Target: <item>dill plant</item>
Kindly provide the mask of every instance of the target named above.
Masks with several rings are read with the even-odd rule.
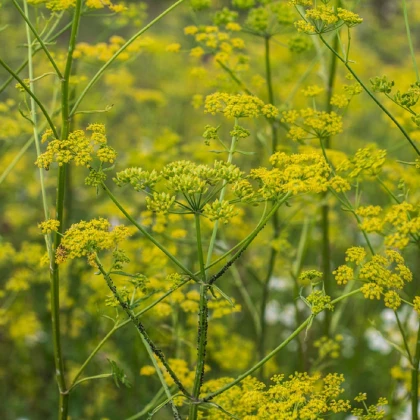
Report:
[[[176,0],[145,24],[145,4],[87,0],[12,0],[7,11],[20,19],[26,55],[19,66],[13,67],[2,53],[0,63],[6,77],[0,92],[8,94],[14,85],[22,103],[16,108],[12,98],[1,103],[10,133],[32,135],[0,175],[1,184],[11,177],[24,153],[34,144],[43,219],[37,222],[45,243],[44,253],[38,240],[16,247],[2,239],[0,262],[13,266],[1,294],[4,304],[1,309],[11,341],[41,327],[35,309],[26,309],[26,318],[13,320],[14,303],[37,282],[49,284],[50,340],[57,391],[46,416],[96,418],[94,407],[84,407],[79,392],[111,379],[133,391],[138,412],[130,417],[208,419],[312,419],[328,416],[343,418],[347,413],[361,419],[394,418],[410,405],[411,419],[418,419],[418,383],[420,352],[418,321],[420,306],[413,255],[418,255],[420,220],[418,213],[419,118],[416,108],[420,95],[417,63],[410,27],[407,1],[401,1],[404,26],[416,78],[407,88],[382,75],[365,82],[354,64],[353,35],[364,21],[350,3],[339,0],[233,0],[219,7],[208,0]],[[147,145],[119,141],[130,129],[128,120],[117,130],[112,130],[113,104],[97,105],[101,91],[114,92],[118,99],[165,107],[165,99],[159,92],[137,86],[127,67],[138,55],[156,53],[189,55],[192,64],[187,77],[211,80],[190,98],[204,124],[190,135],[202,138],[204,144],[183,142],[176,134],[164,130],[147,156]],[[344,377],[334,360],[340,358],[349,301],[371,314],[379,309],[369,301],[378,301],[395,316],[395,331],[386,338],[399,360],[390,372],[401,385],[403,397],[377,395],[369,404],[367,394],[351,389],[353,401],[344,396]],[[363,142],[357,150],[344,146],[353,104],[363,94],[398,130],[399,148]],[[115,340],[112,359],[94,364],[106,373],[86,373],[117,332],[126,325],[132,325],[143,346],[140,375],[149,381],[156,374],[160,387],[153,397],[144,400],[141,387],[132,386],[131,358],[124,356],[125,347]],[[287,268],[292,291],[287,292],[293,311],[293,327],[280,334],[266,323],[273,283]],[[95,325],[98,321],[94,306],[113,326],[91,349],[91,342],[77,341],[87,356],[81,363],[64,343],[75,343],[82,327],[76,321],[84,316],[84,304]],[[183,38],[162,44],[144,35],[183,8],[191,10]],[[277,80],[279,68],[290,66],[296,54],[316,54],[287,97],[282,90],[284,81]],[[89,44],[83,36],[93,18],[101,19],[111,32],[106,42]],[[217,320],[232,318],[245,311],[252,325],[251,340]],[[75,192],[82,189],[95,210],[75,221]],[[294,341],[296,345],[296,362],[279,366],[277,355]],[[131,23],[137,28],[129,38],[112,32]],[[272,51],[280,46],[290,53],[289,62]],[[337,217],[352,227],[337,234]],[[317,84],[307,84],[318,64],[320,68]],[[133,147],[143,149],[137,157],[129,155]],[[107,387],[102,398],[114,395]],[[15,125],[22,118],[28,128]],[[85,281],[92,282],[83,295]],[[371,191],[381,190],[380,200]],[[404,154],[392,153],[405,146]],[[361,331],[350,331],[356,339]]]

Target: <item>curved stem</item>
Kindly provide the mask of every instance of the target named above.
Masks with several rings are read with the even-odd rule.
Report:
[[[173,262],[186,274],[194,280],[199,283],[202,281],[192,272],[186,267],[165,247],[148,232],[138,223],[132,218],[111,192],[106,185],[102,181],[101,185],[104,190],[114,203],[129,221],[146,237],[157,247]]]
[[[148,334],[144,326],[137,318],[130,306],[128,302],[123,299],[119,293],[111,277],[105,270],[97,255],[95,261],[102,275],[111,291],[121,307],[138,330],[142,335],[153,352],[161,362],[179,389],[187,398],[192,398],[168,363],[162,351],[158,348],[156,346]]]
[[[93,77],[77,99],[70,113],[70,117],[76,112],[78,107],[87,93],[94,85],[99,79],[108,67],[117,59],[120,54],[124,51],[140,36],[144,33],[165,16],[179,5],[185,1],[183,0],[179,0],[171,6],[162,13],[134,35],[123,45],[116,51],[113,55],[98,71]]]
[[[30,21],[28,15],[27,4],[25,0],[24,5],[25,11],[21,8],[16,0],[12,0],[14,5],[26,23],[27,27],[31,30],[35,37],[38,41],[41,47],[44,51],[57,74],[61,80],[63,76],[56,63],[42,39],[37,32],[35,28]],[[28,38],[28,49],[31,49],[31,43]],[[32,58],[32,53],[31,51],[30,60],[28,56],[28,65]]]
[[[321,40],[332,53],[341,61],[356,80],[362,87],[365,91],[378,106],[392,121],[398,128],[411,145],[418,155],[420,155],[420,151],[419,149],[406,131],[396,119],[385,107],[373,94],[366,86],[357,75],[347,62],[329,45],[321,34],[319,36]]]

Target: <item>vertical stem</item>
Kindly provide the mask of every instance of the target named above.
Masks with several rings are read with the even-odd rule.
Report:
[[[68,401],[69,395],[66,383],[64,361],[62,352],[60,328],[59,273],[59,266],[53,259],[50,270],[51,284],[51,310],[54,352],[56,371],[56,376],[60,392],[59,411],[59,420],[66,420],[68,415]],[[63,140],[67,138],[69,133],[69,81],[71,73],[73,58],[73,54],[76,42],[80,21],[82,1],[77,0],[74,11],[72,27],[69,44],[66,65],[61,86],[61,119],[62,125],[60,138]],[[66,171],[66,166],[64,165],[59,168],[59,172],[57,186],[56,209],[56,218],[60,223],[59,233],[55,234],[53,250],[57,250],[60,245],[61,239],[61,234],[64,230],[63,222],[64,220],[64,206]]]
[[[266,77],[268,93],[268,99],[270,104],[275,105],[274,91],[273,88],[271,68],[270,49],[270,37],[266,35],[265,40],[265,57]],[[272,140],[272,154],[276,151],[278,141],[277,124],[275,120],[271,120]]]
[[[404,20],[407,34],[407,38],[414,69],[415,71],[417,81],[420,82],[420,75],[418,66],[416,60],[415,53],[412,40],[410,28],[409,24],[408,13],[407,3],[406,0],[403,0],[403,8]]]
[[[32,80],[34,79],[33,64],[32,57],[33,53],[31,33],[28,23],[26,23],[26,32],[28,47],[27,53],[28,67],[28,74],[30,82],[29,88],[33,94],[35,92]],[[33,133],[37,158],[41,153],[38,128],[38,124],[36,112],[36,104],[34,98],[30,97],[31,118],[33,125]],[[39,172],[41,192],[45,221],[49,218],[48,204],[44,179],[44,170],[39,167]],[[51,239],[48,233],[45,237],[46,246],[50,262],[52,257],[51,243]],[[27,1],[24,0],[24,15],[29,23],[29,15]]]
[[[216,219],[209,244],[206,261],[206,266],[210,265],[213,252],[214,246],[217,236],[219,225],[219,221]],[[231,145],[229,150],[227,162],[232,163],[234,152],[235,154],[238,137],[233,136],[231,140]],[[226,191],[226,187],[227,183],[225,180],[223,186],[220,192],[219,201],[223,201]],[[235,118],[235,122],[234,125],[237,126],[238,124],[238,118]]]
[[[418,382],[419,377],[420,355],[420,321],[419,325],[415,350],[415,353],[413,359],[412,381],[411,385],[412,385],[411,389],[412,415],[412,420],[419,420],[419,400],[418,396],[419,392],[419,380]]]
[[[270,280],[274,271],[276,259],[278,253],[277,250],[272,247],[270,253],[268,268],[263,284],[262,294],[259,320],[260,318],[260,335],[258,338],[258,356],[261,360],[265,351],[265,338],[266,330],[265,315],[268,297],[269,285]],[[265,36],[265,56],[266,78],[268,93],[268,99],[270,104],[275,105],[274,91],[273,88],[271,68],[270,45],[270,36]],[[272,153],[276,152],[278,141],[278,137],[276,121],[271,120],[272,144]],[[273,228],[273,240],[278,238],[280,229],[277,211],[273,216],[272,222]],[[264,377],[264,365],[259,372],[261,379]]]
[[[199,318],[198,329],[197,356],[196,368],[192,396],[197,400],[199,396],[204,377],[206,348],[207,342],[208,316],[207,295],[208,290],[208,286],[206,283],[206,273],[203,254],[201,233],[200,214],[196,212],[195,217],[195,222],[197,242],[197,248],[201,275],[203,283],[200,286]],[[190,405],[189,416],[189,420],[196,420],[198,412],[198,405],[194,403]]]
[[[327,192],[321,196],[324,203],[321,208],[322,252],[322,271],[324,274],[324,290],[328,296],[331,292],[331,258],[330,235],[330,222],[329,218],[330,208],[327,201],[328,197],[328,192]],[[332,110],[331,100],[333,92],[337,68],[337,57],[333,54],[331,58],[330,68],[328,80],[326,100],[326,112],[330,113]],[[324,334],[328,337],[330,328],[332,314],[329,310],[325,312],[324,329]],[[337,50],[339,43],[339,36],[337,32],[335,37],[333,46],[334,50]],[[329,137],[325,139],[325,149],[329,149],[331,145],[331,140]],[[337,1],[337,6],[340,6],[340,0]]]

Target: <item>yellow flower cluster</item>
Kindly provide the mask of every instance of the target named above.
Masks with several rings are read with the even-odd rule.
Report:
[[[397,292],[402,290],[406,283],[411,282],[413,277],[411,271],[405,264],[404,258],[396,251],[387,249],[383,255],[374,255],[368,259],[366,253],[362,247],[351,247],[346,252],[346,261],[354,263],[360,271],[356,279],[364,283],[361,290],[366,299],[375,299],[380,300],[382,296],[386,306],[395,310],[401,305],[401,299]],[[338,284],[346,284],[348,281],[355,280],[354,272],[353,268],[347,265],[341,265],[333,273]]]
[[[316,138],[320,139],[327,138],[340,133],[343,131],[342,117],[334,112],[317,111],[311,108],[305,109],[284,111],[282,115],[282,122],[284,122],[292,125],[287,136],[296,141],[301,141],[307,139],[311,139]],[[312,87],[311,92],[315,92]]]
[[[28,4],[37,5],[43,4],[49,9],[53,11],[60,11],[69,9],[74,7],[76,3],[76,0],[28,0]],[[109,0],[86,0],[85,4],[87,8],[94,9],[101,9],[106,7],[111,11],[117,13],[124,11],[126,8],[123,3],[117,4],[113,3]]]
[[[85,59],[90,60],[94,59],[105,62],[109,60],[121,47],[126,41],[123,37],[115,35],[110,38],[108,43],[102,42],[94,45],[83,42],[77,44],[73,56],[76,59]],[[121,61],[125,61],[142,51],[152,46],[154,41],[149,37],[140,37],[133,42],[122,52],[117,56],[117,60]]]
[[[233,22],[228,22],[225,27],[226,31],[220,30],[219,26],[189,26],[184,29],[184,33],[187,35],[193,36],[199,46],[193,48],[190,53],[191,56],[198,58],[207,53],[214,55],[215,59],[224,63],[228,61],[232,54],[245,48],[245,44],[243,39],[232,35],[241,29],[240,25]]]
[[[212,221],[220,220],[222,223],[227,224],[231,218],[237,214],[233,205],[229,204],[229,202],[224,200],[220,201],[217,199],[210,204],[206,204],[203,210],[203,214],[207,217]]]
[[[111,225],[109,221],[102,218],[86,221],[82,221],[72,225],[64,234],[60,245],[56,252],[56,261],[59,265],[69,259],[72,259],[93,254],[101,250],[112,250],[116,248],[118,244],[131,235],[130,229],[122,225],[116,226],[110,231]]]
[[[374,232],[385,236],[385,246],[402,249],[409,245],[410,241],[416,241],[420,234],[420,217],[418,214],[418,209],[408,202],[404,201],[399,204],[394,205],[385,211],[379,206],[375,206],[359,207],[355,212],[364,218],[360,226],[365,232]]]
[[[222,394],[214,398],[214,402],[224,408],[229,415],[214,408],[209,411],[208,418],[216,418],[220,420],[228,420],[234,417],[244,419],[265,419],[269,420],[312,419],[333,416],[339,413],[349,413],[352,409],[350,401],[341,399],[340,395],[345,391],[342,387],[344,380],[343,374],[331,373],[324,376],[318,374],[312,375],[297,372],[287,378],[283,375],[276,375],[271,379],[273,384],[268,387],[263,383],[251,377],[245,379],[239,384],[229,389]],[[232,381],[229,377],[207,381],[203,386],[203,392],[208,392],[222,387]],[[380,419],[384,418],[385,413],[380,407],[386,403],[385,399],[381,399],[372,411],[376,416],[370,418]]]
[[[146,197],[148,209],[157,213],[167,213],[175,203],[180,211],[189,208],[194,211],[202,211],[205,206],[204,214],[213,220],[221,219],[225,221],[234,215],[233,207],[225,201],[221,203],[217,200],[211,203],[202,197],[210,193],[210,199],[214,197],[214,187],[222,182],[225,186],[236,183],[244,178],[244,174],[236,165],[222,161],[214,161],[213,166],[205,165],[198,165],[190,161],[174,161],[167,165],[160,171],[147,172],[140,168],[130,168],[118,173],[114,179],[118,186],[130,184],[138,191],[142,190],[152,194]],[[156,191],[156,185],[164,180],[166,191]]]
[[[348,159],[343,160],[336,168],[337,172],[348,172],[348,177],[352,178],[356,178],[362,175],[371,176],[375,176],[381,171],[386,159],[387,150],[378,149],[374,146],[369,146],[358,150],[354,156]]]
[[[342,8],[336,8],[331,5],[325,4],[314,7],[310,7],[306,9],[304,18],[294,23],[299,32],[304,32],[310,34],[320,34],[332,31],[344,24],[350,28],[362,23],[363,19],[357,14]],[[306,2],[302,3],[301,2],[292,2],[295,6],[298,4],[306,6],[312,6],[312,3]]]
[[[70,133],[67,140],[54,139],[48,142],[47,149],[44,153],[39,156],[35,163],[38,167],[48,169],[53,162],[57,162],[61,166],[67,163],[73,162],[78,166],[82,166],[89,167],[94,155],[102,163],[106,162],[113,163],[117,155],[115,150],[111,147],[107,145],[107,139],[105,133],[105,127],[101,124],[92,124],[87,127],[86,131],[91,131],[92,135],[88,136],[84,130],[77,130]],[[42,138],[42,142],[47,141],[53,135],[52,130],[48,129],[44,134]]]
[[[314,342],[314,347],[318,349],[318,358],[321,360],[327,358],[325,357],[330,357],[334,359],[338,358],[340,355],[341,345],[342,339],[343,341],[343,336],[338,334],[334,338],[330,338],[326,336],[324,336]]]
[[[294,194],[312,192],[318,193],[326,191],[330,187],[338,191],[350,189],[350,187],[346,181],[339,177],[330,177],[331,173],[331,169],[325,160],[323,156],[317,153],[307,153],[287,155],[285,152],[278,152],[270,157],[270,162],[275,168],[271,170],[264,168],[255,169],[251,171],[250,177],[259,181],[260,185],[259,194],[266,199],[273,199],[285,193],[290,192]]]
[[[205,112],[215,115],[217,113],[221,113],[228,118],[255,118],[261,115],[263,115],[269,118],[273,118],[277,116],[278,112],[277,108],[270,104],[265,105],[263,101],[254,96],[243,94],[232,95],[227,93],[216,92],[216,93],[207,96],[205,100]]]
[[[311,308],[312,314],[317,314],[321,312],[325,309],[328,309],[333,310],[333,306],[330,304],[331,300],[331,297],[325,294],[323,291],[319,290],[314,290],[309,296],[305,298],[305,300],[309,305]]]
[[[50,220],[47,220],[38,224],[38,228],[40,229],[43,234],[48,234],[52,232],[57,232],[60,225],[60,223],[58,220],[52,219],[48,219]]]

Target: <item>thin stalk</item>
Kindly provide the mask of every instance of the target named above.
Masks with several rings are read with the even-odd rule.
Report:
[[[208,249],[206,262],[206,266],[210,265],[213,252],[219,226],[219,220],[216,220],[214,226]],[[236,147],[238,140],[236,136],[233,136],[231,140],[231,145],[229,150],[227,162],[232,163],[234,152],[235,154]],[[219,200],[220,202],[224,199],[226,191],[226,187],[227,183],[225,180],[220,191]],[[238,125],[238,118],[235,118],[234,126]]]
[[[55,137],[55,138],[59,138],[58,133],[47,111],[42,103],[38,98],[24,82],[4,61],[0,57],[0,65],[12,76],[29,95],[35,102],[41,110],[47,121],[49,126],[53,132]]]
[[[419,390],[419,378],[420,356],[420,322],[419,324],[415,352],[413,359],[413,365],[411,387],[411,392],[412,414],[412,420],[419,420],[419,396],[418,398]]]
[[[273,357],[281,350],[285,347],[301,332],[309,326],[315,316],[311,315],[285,340],[278,346],[251,368],[247,371],[239,376],[233,381],[216,391],[207,395],[202,401],[209,401],[239,383],[244,379],[250,375],[262,366]]]
[[[404,331],[403,325],[402,325],[397,312],[395,309],[394,312],[397,322],[398,327],[400,331],[403,341],[407,356],[410,362],[413,366],[414,369],[413,361],[414,361],[410,351],[407,339],[405,334]]]
[[[129,214],[119,202],[117,199],[102,181],[101,185],[104,190],[110,198],[119,209],[130,222],[148,239],[166,255],[173,262],[186,274],[194,280],[199,283],[202,281],[191,271],[180,262],[174,255],[139,224]]]
[[[306,328],[311,326],[312,322],[316,316],[316,314],[312,314],[285,340],[278,346],[273,350],[259,362],[252,367],[247,371],[239,376],[233,381],[216,391],[205,396],[202,401],[204,402],[209,401],[239,383],[244,379],[254,372],[258,369],[285,347],[301,332]],[[358,289],[343,295],[330,302],[331,306],[341,301],[358,293],[360,293],[361,289]]]
[[[24,11],[21,10],[27,23],[26,28],[26,32],[28,47],[27,53],[28,57],[28,75],[30,80],[34,79],[32,56],[32,42],[29,24],[30,23],[28,18],[29,14],[26,0],[24,0]],[[41,153],[39,135],[37,125],[36,104],[32,96],[30,99],[31,118],[33,125],[33,137],[35,144],[37,158]],[[39,172],[41,192],[45,221],[49,218],[49,212],[44,177],[44,172],[43,168],[39,168]],[[45,239],[47,250],[50,260],[53,259],[51,247],[51,239],[49,234],[45,234]],[[34,94],[34,87],[33,82],[30,82],[29,88]]]
[[[129,318],[117,324],[110,330],[107,334],[98,344],[85,361],[79,369],[74,378],[70,386],[71,387],[74,383],[80,376],[84,370],[90,362],[108,340],[116,331],[133,321]],[[136,319],[143,315],[154,307],[168,296],[178,289],[190,281],[186,280],[181,283],[175,288],[171,289],[153,302],[149,305],[134,315]]]
[[[117,59],[119,55],[129,47],[135,40],[149,29],[156,23],[173,10],[179,5],[185,1],[183,0],[179,0],[163,12],[148,24],[135,34],[123,45],[116,51],[113,55],[98,71],[93,77],[77,99],[70,113],[70,117],[76,112],[78,107],[88,92],[100,78],[108,67]]]
[[[270,104],[275,105],[275,101],[274,94],[272,79],[271,63],[270,50],[270,38],[268,35],[265,39],[265,63],[266,77],[268,93],[268,99]],[[276,122],[273,118],[270,122],[272,133],[272,153],[276,153],[275,152],[277,148],[278,139],[277,126]]]
[[[289,192],[278,202],[275,205],[264,219],[262,223],[246,238],[238,251],[219,271],[219,272],[214,275],[210,278],[208,283],[211,285],[219,278],[223,276],[225,273],[236,260],[241,257],[243,253],[263,228],[268,221],[277,210],[289,197],[292,194]]]
[[[348,63],[329,45],[321,34],[319,36],[321,40],[332,53],[341,61],[356,80],[370,97],[377,105],[391,120],[397,127],[408,141],[417,154],[420,155],[420,151],[417,147],[414,142],[406,131],[402,126],[395,118],[385,107],[373,94],[366,86],[361,80]]]
[[[187,398],[191,398],[190,394],[185,388],[166,360],[164,353],[158,348],[156,346],[149,336],[143,324],[137,319],[136,315],[130,307],[129,303],[122,298],[117,289],[111,277],[105,270],[97,255],[96,257],[96,263],[109,288],[117,300],[119,304],[131,321],[142,335],[143,336],[153,352],[161,362],[179,389]]]
[[[27,31],[31,30],[38,42],[39,42],[40,46],[45,53],[53,67],[58,77],[62,80],[63,76],[56,63],[42,39],[37,32],[35,28],[30,21],[28,14],[27,5],[26,1],[24,1],[24,11],[20,6],[16,0],[11,0],[16,8],[25,21],[26,23]],[[29,35],[27,35],[28,43],[28,49],[31,49],[32,42]],[[32,51],[29,59],[28,56],[28,65],[31,65],[32,59]]]
[[[143,343],[155,369],[163,388],[166,395],[169,400],[173,415],[175,420],[181,420],[178,410],[176,406],[172,400],[173,397],[170,390],[168,385],[165,380],[162,372],[154,356],[154,354],[150,347],[148,343],[141,333],[138,330],[138,332]]]
[[[69,28],[71,27],[72,22],[70,22],[50,38],[49,37],[55,29],[59,23],[62,17],[64,12],[62,12],[58,17],[55,23],[53,24],[45,38],[47,43],[55,40],[56,39]],[[12,74],[0,87],[0,95],[4,91],[14,78]],[[22,63],[14,72],[14,73],[18,74],[26,67],[28,63],[28,59],[25,59]],[[33,56],[42,49],[41,47],[33,48]]]
[[[408,16],[408,9],[406,0],[402,0],[403,5],[403,9],[404,19],[407,35],[407,38],[409,46],[412,61],[414,70],[415,72],[417,81],[420,82],[420,74],[416,59],[412,40],[411,33]]]
[[[107,374],[101,374],[93,376],[83,378],[80,380],[74,383],[74,384],[70,389],[69,387],[69,392],[71,391],[80,384],[84,382],[92,380],[109,378],[113,376],[112,372]]]
[[[198,400],[204,377],[207,338],[208,324],[208,312],[207,299],[208,285],[204,283],[206,282],[206,273],[203,254],[201,232],[200,214],[196,213],[195,216],[195,221],[198,257],[199,258],[200,270],[203,283],[200,286],[199,318],[198,325],[197,354],[197,360],[192,395],[195,400]],[[189,411],[189,420],[196,420],[198,412],[198,404],[191,404]]]
[[[149,413],[151,409],[155,408],[159,401],[165,392],[164,388],[162,387],[149,403],[145,406],[143,410],[142,410],[138,413],[126,419],[127,420],[136,420],[140,418]]]

